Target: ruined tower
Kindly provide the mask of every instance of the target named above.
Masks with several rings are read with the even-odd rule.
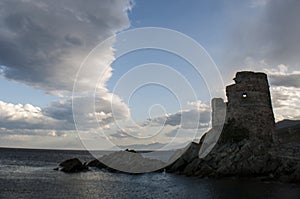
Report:
[[[212,127],[215,128],[223,128],[224,122],[225,124],[226,112],[226,104],[222,98],[214,98],[211,103],[212,111]]]
[[[272,141],[272,135],[274,130],[275,124],[274,117],[271,100],[267,75],[263,73],[258,73],[247,71],[243,72],[238,72],[234,78],[235,84],[227,86],[226,89],[227,101],[226,122],[235,121],[235,125],[245,128],[249,130],[249,135],[250,139],[255,139],[257,138],[266,141]]]

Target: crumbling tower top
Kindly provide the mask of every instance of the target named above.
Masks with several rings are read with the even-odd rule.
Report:
[[[248,129],[250,134],[250,139],[253,138],[263,139],[265,141],[271,141],[274,128],[275,124],[273,111],[272,106],[268,80],[266,74],[262,73],[257,73],[249,71],[243,71],[236,74],[235,80],[235,84],[226,87],[227,103],[226,122],[234,120],[237,125],[244,128]]]

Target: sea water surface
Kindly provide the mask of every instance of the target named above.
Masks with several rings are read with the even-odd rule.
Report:
[[[96,169],[86,172],[68,174],[53,170],[58,163],[69,158],[76,157],[83,161],[87,161],[92,159],[88,152],[80,151],[33,150],[25,149],[8,149],[0,148],[0,198],[92,198],[191,198],[236,199],[246,199],[250,198],[273,199],[300,199],[300,186],[292,184],[272,183],[265,183],[246,180],[237,180],[231,179],[223,180],[201,179],[164,173],[151,173],[135,175],[111,173]]]

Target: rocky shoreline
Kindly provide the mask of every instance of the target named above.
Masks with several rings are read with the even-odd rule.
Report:
[[[275,181],[293,183],[300,183],[300,164],[299,159],[293,159],[289,157],[281,157],[277,156],[272,153],[277,146],[278,145],[267,145],[261,142],[252,142],[248,140],[243,140],[235,143],[217,144],[213,150],[205,157],[201,159],[196,155],[192,155],[201,148],[200,144],[196,143],[192,143],[190,148],[176,161],[166,168],[167,172],[181,174],[189,176],[194,176],[202,178],[222,178],[226,177],[249,178],[257,178],[268,181]]]
[[[166,168],[167,172],[180,174],[190,176],[194,176],[202,178],[222,178],[226,177],[247,178],[257,178],[266,181],[273,181],[293,183],[300,183],[300,150],[299,152],[300,145],[299,140],[294,140],[294,142],[279,142],[280,138],[274,131],[274,140],[270,142],[260,139],[251,138],[248,136],[247,129],[242,128],[234,122],[227,122],[221,130],[222,131],[220,137],[212,150],[203,158],[199,158],[199,152],[203,146],[205,138],[205,136],[203,136],[199,143],[192,143],[180,158]],[[216,129],[212,128],[206,135],[207,136],[215,131],[220,131],[220,129]]]
[[[221,178],[255,178],[264,181],[273,181],[291,183],[300,183],[300,163],[299,159],[289,157],[277,156],[276,153],[277,144],[266,144],[259,141],[255,142],[245,139],[238,142],[218,143],[216,145],[210,153],[205,158],[199,158],[198,153],[202,143],[191,143],[188,148],[179,159],[170,165],[156,171],[162,172],[164,170],[169,173],[171,173],[202,178],[212,178],[216,179]],[[137,174],[138,166],[142,167],[152,162],[152,165],[157,166],[157,164],[163,164],[165,163],[144,158],[138,153],[132,153],[124,151],[120,151],[105,156],[99,160],[95,159],[89,162],[83,163],[76,158],[65,161],[59,164],[58,170],[69,173],[87,171],[92,167],[115,173],[133,173]],[[123,172],[117,169],[118,168],[117,164],[121,165],[123,171],[126,164],[119,163],[124,159],[120,159],[120,156],[128,158],[128,155],[132,157],[131,160],[136,160],[127,165],[128,172]],[[101,162],[109,159],[112,161],[118,159],[119,157],[119,161],[115,162],[112,168]],[[142,159],[144,160],[144,164],[139,161]],[[141,156],[138,158],[135,156]]]
[[[127,150],[125,151],[117,151],[103,156],[97,159],[91,160],[92,161],[82,163],[79,159],[75,158],[64,161],[58,165],[59,166],[53,170],[62,171],[68,173],[73,173],[77,172],[88,171],[92,167],[115,173],[119,173],[138,174],[142,173],[147,172],[157,171],[157,168],[162,168],[167,164],[159,160],[153,159],[149,159],[144,157],[139,153],[133,150]],[[158,169],[161,171],[162,169]]]

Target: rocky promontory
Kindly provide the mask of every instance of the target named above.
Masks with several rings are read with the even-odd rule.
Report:
[[[285,125],[289,122],[279,123],[279,128],[275,129],[275,123],[268,83],[267,75],[263,73],[247,72],[238,72],[235,78],[235,84],[227,86],[226,90],[227,100],[226,104],[221,98],[216,98],[212,100],[212,128],[199,143],[194,143],[186,150],[185,154],[167,168],[167,172],[173,172],[190,176],[218,178],[225,177],[244,177],[251,178],[255,177],[267,180],[272,180],[288,182],[300,182],[300,169],[299,140],[296,139],[299,133],[295,132],[300,128],[290,128]],[[203,157],[194,154],[202,148],[208,148],[209,145],[213,146],[211,151]],[[219,138],[207,145],[205,137],[215,138]],[[184,157],[189,154],[189,158]],[[218,132],[220,132],[220,136],[218,137]]]
[[[236,142],[217,143],[211,152],[203,158],[199,158],[196,154],[199,150],[202,144],[194,143],[187,150],[183,156],[166,168],[168,172],[186,175],[189,176],[216,178],[232,177],[245,178],[259,178],[263,180],[300,183],[300,164],[299,159],[294,158],[295,156],[289,157],[279,156],[277,152],[278,144],[266,144],[259,140],[255,141],[251,141],[247,139],[244,139]]]
[[[157,168],[163,168],[168,172],[203,178],[222,178],[226,177],[245,178],[257,178],[261,180],[276,181],[296,183],[300,183],[300,135],[299,137],[300,122],[284,121],[279,123],[275,127],[275,122],[267,75],[263,73],[256,73],[247,71],[237,73],[234,84],[226,87],[227,102],[220,98],[214,98],[212,101],[212,129],[205,134],[198,143],[194,142],[189,144],[185,149],[179,150],[168,160],[173,163],[165,167],[165,163],[159,160],[145,158],[140,154],[130,150],[115,152],[85,164],[73,159],[72,161],[61,163],[62,171],[69,172],[84,170],[89,167],[103,168],[110,171],[124,171],[130,173],[138,173],[146,171],[157,171]],[[178,159],[178,154],[182,154],[179,158]],[[288,126],[293,123],[293,127]]]

